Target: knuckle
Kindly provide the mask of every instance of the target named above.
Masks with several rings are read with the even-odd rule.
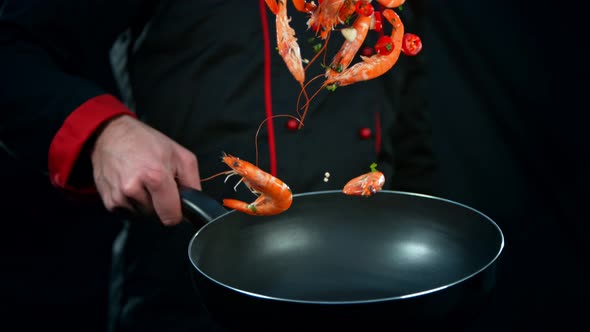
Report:
[[[140,182],[135,179],[129,179],[122,184],[120,189],[123,196],[128,197],[134,198],[139,196],[140,195],[142,190],[143,190],[141,185]]]
[[[164,182],[166,172],[160,168],[156,168],[148,171],[142,174],[141,178],[143,183],[147,185],[151,188],[160,188]]]

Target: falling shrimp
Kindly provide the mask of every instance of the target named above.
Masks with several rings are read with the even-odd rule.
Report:
[[[300,49],[293,28],[289,25],[290,19],[287,14],[287,4],[286,0],[265,0],[268,7],[276,16],[276,26],[277,46],[280,54],[292,75],[301,86],[303,86],[305,79],[305,73],[302,61]],[[300,0],[301,1],[293,1],[299,3],[295,8],[305,8],[305,3],[302,7],[301,2],[305,2]]]
[[[355,35],[353,40],[345,40],[338,53],[334,57],[331,64],[328,68],[326,74],[328,78],[332,77],[334,74],[339,73],[347,69],[350,64],[363,43],[370,28],[372,18],[369,16],[359,15],[355,20],[351,29],[354,29]]]
[[[336,87],[349,85],[363,81],[371,80],[384,74],[392,68],[399,58],[401,52],[404,33],[404,27],[402,22],[398,15],[391,9],[385,9],[382,15],[393,25],[391,36],[392,49],[390,53],[386,54],[375,54],[369,57],[361,56],[362,61],[355,64],[350,68],[342,70],[344,66],[336,65],[335,69],[333,65],[326,69],[325,80],[321,87],[311,98],[307,97],[307,101],[303,106],[304,111],[301,117],[301,125],[302,125],[308,111],[309,103],[320,90],[326,87]],[[340,51],[334,58],[341,62],[345,61],[341,59],[348,59],[355,54],[359,45],[355,44],[363,41],[361,39],[362,36],[362,30],[360,38],[357,33],[358,40],[355,38],[350,47],[343,46]],[[364,21],[359,21],[359,24]]]
[[[236,199],[223,199],[223,206],[251,215],[260,216],[266,216],[279,214],[289,209],[292,203],[292,192],[288,185],[279,179],[264,171],[250,163],[228,154],[223,153],[222,160],[231,170],[223,173],[229,176],[237,174],[242,177],[239,183],[243,182],[251,192],[258,196],[256,200],[251,203],[247,203]]]
[[[393,26],[391,37],[393,48],[392,52],[386,55],[380,54],[375,54],[370,57],[362,57],[362,62],[357,63],[348,69],[328,76],[324,85],[336,84],[338,86],[344,86],[356,83],[362,81],[370,80],[382,75],[391,69],[397,61],[401,52],[403,36],[404,36],[404,26],[398,15],[392,9],[385,9],[382,14]]]
[[[309,20],[308,21],[308,27],[315,31],[322,39],[326,39],[331,31],[332,31],[337,24],[342,23],[340,19],[340,9],[347,3],[353,3],[349,0],[327,0],[321,2],[317,8],[312,12]]]
[[[381,190],[385,182],[384,174],[376,169],[377,164],[374,163],[370,165],[371,171],[358,176],[350,180],[343,188],[342,192],[347,195],[358,196],[364,196],[366,197],[371,196]]]
[[[304,68],[300,48],[294,31],[290,26],[290,18],[287,14],[287,0],[265,0],[268,7],[276,16],[276,24],[277,46],[279,53],[291,73],[301,87],[300,95],[297,100],[296,109],[300,120],[299,128],[301,128],[309,109],[311,102],[319,92],[325,88],[332,90],[340,86],[345,86],[376,78],[388,72],[397,62],[401,53],[412,56],[420,52],[421,44],[419,37],[411,34],[404,35],[404,26],[400,18],[392,9],[404,4],[406,0],[376,0],[375,2],[386,9],[376,11],[370,0],[322,0],[316,5],[314,1],[298,0],[291,0],[297,11],[304,13],[308,16],[307,26],[319,37],[324,40],[319,50],[314,49],[316,54]],[[325,73],[314,77],[306,82],[306,69],[323,53],[324,57],[331,32],[338,28],[341,24],[347,26],[341,29],[347,39],[329,65],[322,63],[326,68]],[[361,56],[361,61],[352,66],[352,62],[366,38],[370,30],[380,31],[382,15],[392,26],[391,36],[382,35],[379,39],[375,49],[382,47],[386,49],[378,50],[373,56]],[[310,97],[306,90],[312,81],[323,78],[324,82]],[[352,27],[348,26],[349,19],[353,18],[356,12],[356,16]],[[301,95],[306,99],[300,106]]]

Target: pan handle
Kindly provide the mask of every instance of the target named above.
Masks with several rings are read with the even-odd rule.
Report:
[[[195,227],[199,228],[207,223],[228,212],[220,203],[208,195],[196,189],[185,187],[179,189],[183,215],[185,220],[194,225]]]

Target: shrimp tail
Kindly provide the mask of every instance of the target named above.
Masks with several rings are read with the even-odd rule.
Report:
[[[248,203],[235,199],[223,199],[223,206],[232,209],[251,215],[259,215],[259,212],[257,207],[255,203]]]
[[[284,211],[290,207],[292,200],[290,199],[283,203],[283,208],[277,208],[276,204],[271,198],[266,195],[262,194],[255,201],[251,203],[247,203],[236,199],[223,199],[223,205],[227,207],[249,215],[262,216],[276,215]]]

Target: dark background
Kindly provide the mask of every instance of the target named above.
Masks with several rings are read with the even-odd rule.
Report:
[[[479,330],[493,330],[519,327],[528,330],[549,330],[551,325],[565,331],[583,317],[582,306],[588,294],[587,279],[588,257],[588,220],[585,207],[590,183],[587,171],[589,163],[584,110],[588,110],[585,96],[588,84],[584,82],[588,70],[582,49],[582,11],[570,6],[528,1],[502,2],[478,1],[424,1],[424,10],[430,26],[424,36],[424,52],[430,62],[431,78],[431,116],[434,127],[435,147],[441,161],[440,177],[441,195],[464,203],[482,211],[496,221],[504,232],[506,245],[498,266],[498,283],[494,302]]]
[[[429,25],[422,35],[424,47],[421,55],[427,58],[431,75],[429,101],[435,139],[435,150],[441,162],[439,182],[441,196],[472,206],[494,219],[505,233],[506,246],[498,264],[498,283],[491,307],[480,319],[477,331],[518,328],[545,330],[554,325],[564,330],[581,322],[583,316],[582,307],[588,294],[587,286],[588,218],[585,214],[589,181],[586,113],[587,71],[583,30],[584,17],[581,9],[561,4],[537,2],[424,1],[421,7]],[[77,331],[103,331],[111,242],[120,225],[104,222],[102,206],[90,202],[74,203],[55,191],[44,176],[35,174],[2,153],[0,178],[2,198],[1,280],[2,316],[18,323],[22,330],[38,327]]]

